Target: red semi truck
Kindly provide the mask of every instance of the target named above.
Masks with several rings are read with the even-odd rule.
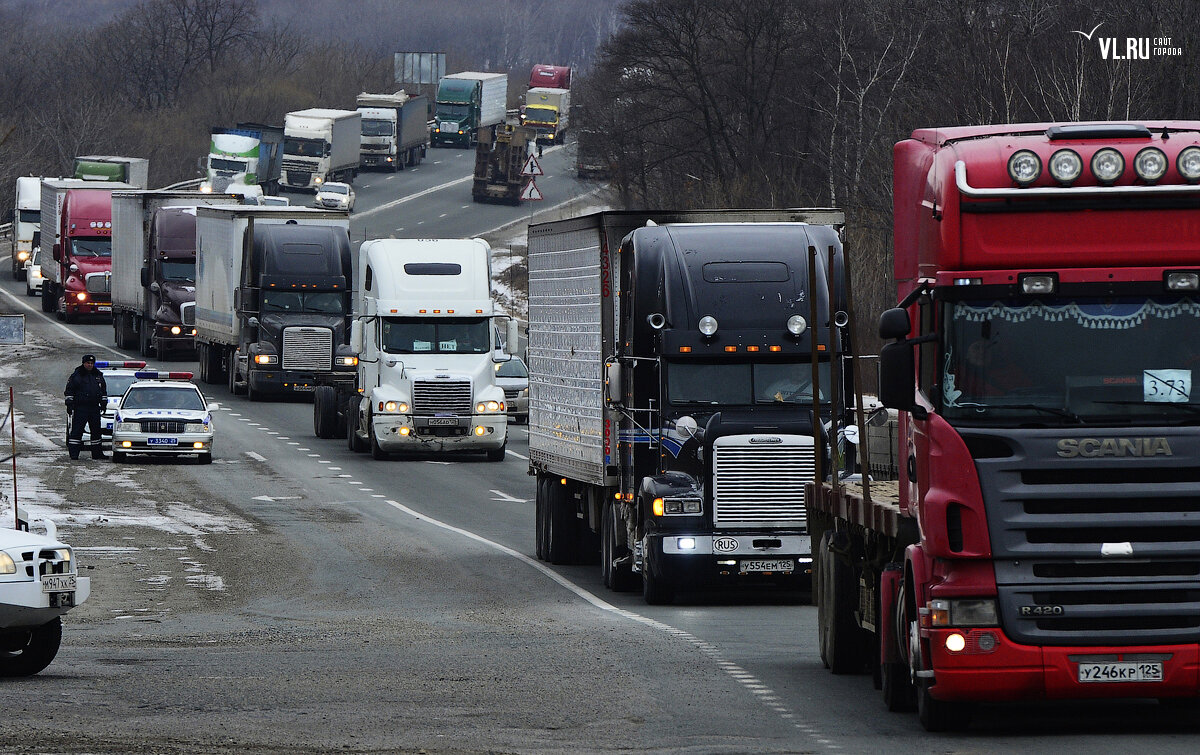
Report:
[[[881,315],[880,400],[899,413],[899,484],[891,496],[874,484],[867,492],[812,484],[808,520],[814,548],[821,657],[834,673],[873,671],[889,710],[916,709],[926,730],[965,727],[974,703],[1046,699],[1147,698],[1190,704],[1200,693],[1200,397],[1192,397],[1192,374],[1200,362],[1200,122],[999,125],[918,130],[894,148],[895,275],[900,305]]]
[[[81,315],[111,317],[110,279],[112,246],[112,190],[117,189],[133,189],[129,184],[113,182],[101,183],[76,179],[43,179],[42,184],[41,213],[41,237],[50,254],[42,253],[39,258],[44,280],[42,290],[42,311],[56,313],[59,319],[72,320]]]
[[[531,69],[529,84],[529,88],[545,87],[561,89],[570,89],[571,81],[571,68],[567,66],[559,66],[544,64],[534,64]]]

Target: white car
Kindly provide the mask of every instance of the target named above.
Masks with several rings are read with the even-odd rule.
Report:
[[[57,540],[53,525],[48,523],[46,536],[23,530],[0,528],[0,677],[27,676],[40,672],[53,660],[59,649],[62,633],[61,616],[71,608],[83,603],[90,595],[90,578],[79,576],[73,548]]]
[[[218,404],[209,404],[196,386],[190,382],[192,375],[186,372],[158,373],[155,379],[140,379],[129,387],[121,398],[117,408],[113,433],[113,462],[125,461],[129,454],[168,455],[196,455],[198,463],[207,464],[212,462],[214,431],[212,412],[218,408]]]
[[[314,202],[314,207],[326,209],[338,209],[353,212],[355,200],[355,193],[349,184],[337,182],[322,183],[318,188]]]
[[[495,364],[495,383],[504,390],[508,416],[516,423],[527,423],[529,415],[529,379],[528,370],[524,362],[518,357],[514,356],[510,359]]]
[[[39,258],[40,252],[40,247],[34,247],[29,259],[25,262],[26,278],[26,292],[27,296],[41,296],[43,277],[41,270]]]

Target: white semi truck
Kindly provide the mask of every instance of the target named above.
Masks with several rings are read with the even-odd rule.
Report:
[[[16,193],[12,219],[12,241],[11,260],[13,279],[22,281],[25,277],[25,265],[32,255],[32,249],[40,244],[40,205],[41,199],[40,178],[33,176],[24,176],[16,178]]]
[[[314,191],[322,184],[329,181],[351,183],[358,172],[360,155],[361,127],[361,114],[355,111],[314,108],[286,113],[284,127],[284,144],[281,185],[288,189]]]
[[[385,459],[393,452],[484,452],[490,462],[505,459],[507,420],[504,391],[495,381],[496,364],[512,357],[496,352],[496,321],[507,321],[507,343],[516,345],[516,322],[494,311],[490,288],[490,248],[483,240],[367,240],[360,247],[350,345],[358,357],[356,386],[319,386],[314,396],[314,429],[319,437],[333,437],[343,427],[351,450],[370,450],[375,459]]]
[[[360,93],[355,100],[362,118],[362,129],[360,151],[360,167],[365,168],[381,168],[395,171],[405,167],[418,165],[425,155],[429,139],[428,114],[428,99],[423,96],[411,97],[402,90],[392,94]]]

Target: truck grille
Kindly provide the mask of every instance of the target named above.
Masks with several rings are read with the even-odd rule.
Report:
[[[332,329],[321,327],[293,326],[283,329],[283,348],[282,367],[286,370],[330,370],[332,366]]]
[[[186,327],[195,327],[195,302],[188,302],[180,305],[180,316],[182,325]]]
[[[725,436],[715,440],[713,455],[713,509],[714,525],[718,527],[741,526],[756,527],[803,526],[806,522],[804,491],[804,483],[813,481],[815,476],[814,438],[801,436],[787,436],[778,444],[751,444],[752,436]]]
[[[507,400],[515,399],[519,396],[522,389],[516,388],[503,388],[504,394]]]
[[[287,178],[287,183],[291,185],[302,185],[307,186],[310,182],[312,174],[312,171],[305,171],[290,170],[285,171]]]
[[[1108,436],[1128,436],[1134,449],[1143,448],[1133,440],[1156,435],[1170,447],[1170,454],[1061,458],[1057,444],[1063,430],[1014,430],[962,433],[969,447],[975,451],[997,581],[1001,620],[1008,637],[1032,645],[1108,645],[1194,643],[1200,640],[1200,502],[1200,469],[1195,462],[1200,446],[1191,428],[1141,428],[1137,431],[1091,431]],[[948,526],[958,530],[949,545],[961,548],[968,518],[952,511]]]
[[[444,380],[414,380],[413,395],[413,412],[417,415],[432,415],[442,413],[450,413],[460,415],[472,415],[472,390],[470,381]]]
[[[187,422],[174,420],[144,420],[140,422],[142,433],[184,433]]]

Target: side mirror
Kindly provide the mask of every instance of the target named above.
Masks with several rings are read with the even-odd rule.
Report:
[[[516,355],[518,352],[518,342],[519,338],[518,327],[518,322],[514,319],[509,319],[506,324],[506,333],[505,352],[510,355]]]
[[[884,427],[888,422],[889,418],[889,414],[886,407],[878,407],[869,413],[864,424],[871,427]]]
[[[255,316],[251,316],[247,322],[247,326],[253,328],[257,328],[261,325],[259,319]]]
[[[160,290],[160,287],[158,281],[150,282],[149,289],[157,294]]]
[[[605,364],[605,395],[606,403],[611,406],[619,406],[623,400],[622,377],[622,367],[620,363],[615,361],[607,361]]]
[[[349,343],[351,350],[356,354],[361,354],[363,350],[363,325],[362,321],[358,319],[354,319],[351,324],[350,342]]]
[[[891,308],[881,313],[879,324],[879,334],[882,339],[890,340],[907,338],[911,330],[911,322],[907,310],[900,308]]]
[[[885,407],[903,411],[915,412],[916,408],[915,395],[915,366],[914,347],[910,344],[892,342],[883,346],[880,353],[879,399]]]
[[[140,279],[142,287],[149,287],[152,281],[152,269],[148,266],[144,266],[140,272],[141,277]]]

